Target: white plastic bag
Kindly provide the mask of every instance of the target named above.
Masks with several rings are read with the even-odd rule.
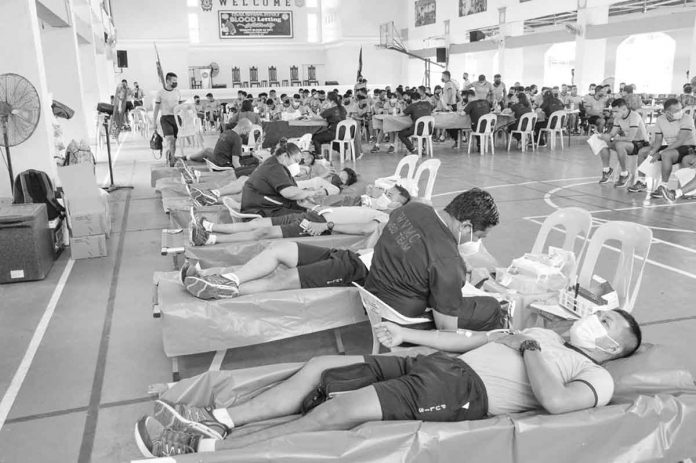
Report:
[[[588,138],[587,143],[589,144],[592,151],[594,155],[599,155],[602,149],[609,147],[606,142],[600,138],[598,134],[594,134]]]

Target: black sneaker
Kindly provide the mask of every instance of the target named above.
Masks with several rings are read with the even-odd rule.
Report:
[[[200,206],[208,206],[218,204],[219,201],[217,196],[208,191],[203,190],[195,187],[190,187],[189,189],[191,196],[192,200]]]
[[[674,190],[668,189],[665,185],[661,185],[656,189],[655,193],[659,194],[661,197],[670,202],[674,202],[676,199],[676,194]]]
[[[195,246],[203,246],[207,243],[210,233],[206,231],[200,219],[195,220],[190,223],[190,242]]]
[[[626,190],[630,193],[636,193],[645,192],[647,189],[647,185],[646,183],[639,180]]]
[[[154,418],[167,428],[199,434],[205,437],[222,440],[229,434],[230,430],[227,426],[217,420],[214,416],[212,407],[196,407],[181,403],[174,403],[161,399],[154,402]]]
[[[202,275],[186,276],[184,284],[188,292],[200,299],[208,300],[213,299],[224,299],[233,298],[239,296],[239,288],[236,282],[221,275],[213,274],[209,275]]]
[[[599,181],[600,184],[603,184],[608,182],[610,178],[613,173],[613,169],[611,167],[608,171],[604,171],[603,170],[601,179]]]
[[[370,151],[371,153],[375,153],[380,151],[380,147],[378,145],[374,145],[371,149]]]
[[[390,145],[387,151],[388,154],[394,153],[395,149],[396,148],[392,145]]]
[[[143,456],[150,458],[155,457],[163,457],[195,453],[197,452],[198,445],[202,436],[196,433],[172,429],[164,426],[154,418],[146,416],[139,419],[135,426],[135,436],[136,444]]]
[[[620,174],[618,179],[615,183],[615,187],[618,188],[624,188],[628,186],[629,174],[623,175]]]

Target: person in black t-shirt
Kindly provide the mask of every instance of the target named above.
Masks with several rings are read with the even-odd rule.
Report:
[[[546,128],[551,122],[551,115],[555,112],[565,109],[565,105],[563,103],[558,97],[559,96],[558,89],[551,91],[547,90],[544,94],[543,101],[541,107],[546,117],[546,120],[538,122],[535,127],[535,138],[538,139],[541,128]],[[545,137],[543,137],[540,144],[542,146],[546,145]]]
[[[251,175],[244,185],[242,192],[241,212],[259,214],[264,217],[272,217],[303,212],[305,209],[298,205],[297,201],[313,197],[317,192],[299,189],[295,181],[294,176],[300,173],[299,161],[302,157],[300,149],[294,144],[281,141],[280,147],[276,150],[275,155],[263,162]]]
[[[466,280],[466,268],[461,256],[475,253],[480,241],[499,220],[498,210],[491,195],[481,189],[475,188],[459,194],[445,209],[437,210],[422,203],[410,203],[392,212],[379,240],[375,246],[372,264],[365,288],[401,314],[407,317],[423,317],[427,308],[432,308],[436,328],[448,330],[462,328],[481,330],[500,328],[502,324],[499,304],[495,299],[488,297],[462,297],[461,290]]]
[[[464,113],[470,116],[471,122],[471,129],[477,132],[479,119],[484,115],[491,113],[491,106],[488,100],[484,99],[475,99],[476,94],[474,90],[469,90],[468,93],[469,97],[469,101],[463,109]],[[470,137],[469,143],[473,143],[473,137]]]
[[[414,125],[402,130],[398,134],[399,138],[411,154],[416,153],[412,142],[409,137],[414,134],[415,127],[415,123],[421,116],[429,116],[432,114],[433,108],[429,101],[421,100],[421,94],[412,91],[411,96],[412,103],[404,109],[404,115],[409,115],[413,121]]]
[[[220,136],[214,148],[206,148],[199,152],[189,156],[189,160],[194,161],[202,161],[206,159],[221,167],[228,167],[241,168],[240,159],[242,155],[242,145],[243,147],[242,137],[248,135],[251,130],[252,126],[251,122],[247,119],[241,119],[233,129],[224,131]]]
[[[337,92],[329,92],[327,99],[333,106],[325,110],[319,115],[327,121],[328,126],[314,134],[312,138],[312,142],[315,148],[315,153],[321,153],[321,144],[330,143],[336,138],[336,131],[338,123],[346,119],[348,113],[341,103],[341,100]]]

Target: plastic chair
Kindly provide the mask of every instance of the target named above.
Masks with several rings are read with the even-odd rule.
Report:
[[[251,129],[248,135],[248,144],[243,146],[243,151],[252,151],[257,148],[257,145],[262,142],[263,138],[263,130],[262,126],[258,125],[252,125]]]
[[[522,115],[516,129],[511,131],[508,143],[507,151],[509,152],[511,147],[513,136],[515,134],[519,134],[521,138],[521,151],[526,152],[527,140],[531,141],[533,152],[536,148],[534,137],[534,129],[536,125],[538,117],[535,112],[530,112]]]
[[[613,278],[609,281],[613,289],[617,292],[620,308],[629,312],[633,310],[640,287],[652,240],[652,231],[647,227],[633,222],[615,221],[609,221],[598,227],[591,239],[578,276],[578,282],[581,288],[590,288],[592,277],[596,272],[597,261],[601,252],[605,252],[604,247],[608,241],[618,241],[620,245],[620,254]],[[547,311],[557,316],[563,313],[563,309],[549,310],[549,306],[540,306],[532,304],[533,308],[542,312]],[[638,273],[634,275],[635,259],[642,260]],[[571,318],[570,314],[564,318]]]
[[[490,141],[491,153],[494,154],[494,131],[497,124],[497,116],[494,114],[487,114],[482,116],[478,121],[476,131],[472,131],[469,135],[470,135],[467,152],[470,155],[472,145],[473,137],[478,137],[482,156],[484,155]]]
[[[416,170],[416,164],[418,163],[420,156],[415,154],[411,155],[408,155],[402,158],[397,165],[394,175],[387,177],[376,179],[374,183],[376,187],[379,187],[385,190],[389,189],[395,184],[399,184],[409,189],[414,177]],[[400,175],[406,166],[407,170],[405,176]]]
[[[409,137],[416,140],[418,147],[418,157],[422,156],[422,145],[424,141],[427,143],[426,154],[429,152],[430,157],[433,157],[433,146],[432,137],[434,130],[434,116],[422,116],[415,121],[414,128],[414,134]]]
[[[549,137],[548,144],[551,150],[555,149],[555,145],[556,135],[558,135],[560,139],[561,149],[564,150],[563,131],[566,124],[567,113],[563,110],[559,110],[552,113],[545,128],[540,129],[538,138],[537,139],[537,146],[538,146],[543,132],[547,132]]]
[[[133,120],[133,130],[137,132],[145,138],[148,138],[150,130],[149,125],[149,120],[146,112],[143,107],[136,107],[131,112]]]
[[[426,185],[424,194],[422,196],[418,195],[422,200],[430,202],[434,185],[441,162],[439,159],[430,159],[423,162],[418,168],[413,178],[413,188],[418,194],[418,187],[421,176],[428,170],[429,176],[428,181]]]
[[[551,231],[561,226],[565,232],[565,238],[561,249],[568,251],[573,251],[578,259],[581,257],[588,241],[589,236],[592,224],[592,216],[590,212],[584,209],[577,207],[561,208],[552,214],[543,222],[536,239],[531,252],[533,254],[540,254],[546,252],[548,237]],[[575,253],[575,249],[576,241],[579,236],[583,237],[582,243],[579,252]]]
[[[229,171],[235,169],[232,167],[225,167],[219,166],[215,164],[211,161],[209,159],[205,158],[204,160],[210,172],[220,172]]]
[[[202,146],[202,142],[200,139],[200,120],[197,115],[195,108],[192,104],[180,104],[174,107],[174,115],[178,130],[177,141],[180,141],[181,151],[182,155],[184,152],[185,143],[188,142],[193,146]]]
[[[343,164],[345,159],[346,147],[349,151],[349,154],[352,161],[356,161],[354,146],[354,142],[357,131],[357,122],[351,119],[347,119],[338,123],[336,130],[336,137],[332,142],[339,145],[339,149],[340,163]]]
[[[405,317],[377,297],[356,283],[352,284],[358,288],[360,298],[364,308],[368,316],[372,330],[373,340],[372,355],[379,354],[380,345],[375,332],[377,324],[381,323],[383,319],[402,325],[411,325],[421,323],[427,323],[433,320],[424,317],[416,318]]]

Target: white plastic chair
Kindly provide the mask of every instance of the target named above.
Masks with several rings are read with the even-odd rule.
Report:
[[[580,259],[588,241],[589,236],[592,224],[592,216],[590,212],[584,209],[577,207],[561,208],[546,218],[539,231],[531,252],[533,254],[540,254],[546,252],[548,238],[551,230],[561,227],[564,229],[565,237],[562,247],[563,250],[575,252],[576,243],[579,236],[583,237],[579,251],[575,254],[577,259]]]
[[[413,180],[416,170],[416,165],[420,159],[419,155],[414,154],[412,155],[408,155],[402,158],[397,165],[394,175],[387,177],[376,179],[374,183],[376,187],[379,187],[385,190],[392,188],[394,184],[400,184],[408,189],[408,187],[403,183],[411,184]],[[405,167],[407,168],[406,175],[402,176],[401,174]]]
[[[429,152],[430,157],[433,157],[433,146],[432,137],[434,130],[434,116],[422,116],[415,121],[414,128],[414,134],[410,136],[417,142],[418,148],[418,157],[422,156],[422,146],[423,142],[427,143],[426,152],[426,156]]]
[[[537,147],[544,132],[548,133],[548,138],[547,142],[550,149],[555,149],[556,137],[558,135],[560,139],[561,149],[564,150],[563,131],[566,124],[567,113],[563,110],[559,110],[552,113],[548,120],[547,125],[545,128],[540,129],[538,138],[537,139]]]
[[[131,113],[133,120],[133,130],[138,132],[142,136],[145,138],[148,138],[150,133],[150,127],[149,118],[146,111],[143,107],[135,107]]]
[[[429,318],[422,317],[416,318],[405,317],[377,297],[356,283],[352,284],[358,288],[360,298],[367,314],[372,328],[373,340],[372,355],[379,354],[379,348],[380,344],[377,338],[375,331],[377,324],[381,323],[383,319],[402,325],[411,325],[421,323],[428,323],[433,321]]]
[[[422,200],[430,202],[437,175],[441,162],[439,159],[430,159],[423,162],[418,168],[413,178],[412,183],[413,192],[414,190]],[[428,170],[429,176],[423,195],[419,195],[419,182],[421,177]]]
[[[347,119],[338,123],[336,130],[336,138],[332,141],[339,145],[340,164],[344,164],[347,149],[349,152],[350,159],[355,163],[356,159],[354,148],[354,142],[357,131],[357,122],[351,119]]]
[[[535,112],[528,112],[530,113],[523,114],[518,123],[517,128],[511,131],[508,143],[507,151],[509,152],[511,147],[512,141],[514,134],[519,134],[521,138],[521,151],[525,153],[528,140],[531,141],[533,151],[536,150],[536,145],[534,139],[534,130],[538,117]]]
[[[619,301],[619,308],[629,312],[633,310],[640,287],[652,240],[652,231],[647,227],[633,222],[615,221],[610,221],[599,226],[591,238],[586,254],[581,265],[577,280],[581,288],[589,288],[593,277],[596,273],[597,262],[601,253],[606,252],[604,247],[608,241],[618,241],[620,245],[620,254],[614,275],[611,280],[607,279],[617,293]],[[532,304],[532,307],[539,311],[546,312],[569,319],[574,318],[570,315],[563,315],[567,312],[559,307]],[[643,260],[636,275],[634,271],[637,260]]]
[[[471,131],[468,146],[467,153],[470,154],[472,145],[473,137],[479,137],[479,142],[482,157],[485,153],[490,141],[491,153],[494,154],[494,133],[497,122],[497,116],[494,114],[487,114],[480,117],[478,121],[476,131]]]
[[[243,151],[252,151],[256,149],[258,144],[262,143],[263,139],[263,130],[262,126],[258,125],[252,125],[251,129],[248,135],[248,144],[243,146]]]
[[[193,104],[181,104],[174,107],[174,115],[178,130],[177,139],[180,143],[182,155],[184,152],[185,143],[188,142],[191,146],[196,147],[202,146],[201,133],[201,125],[200,120],[197,116],[197,113]]]
[[[211,161],[209,159],[205,158],[204,160],[210,172],[218,172],[229,171],[234,169],[234,167],[225,167],[219,166],[215,164]]]

